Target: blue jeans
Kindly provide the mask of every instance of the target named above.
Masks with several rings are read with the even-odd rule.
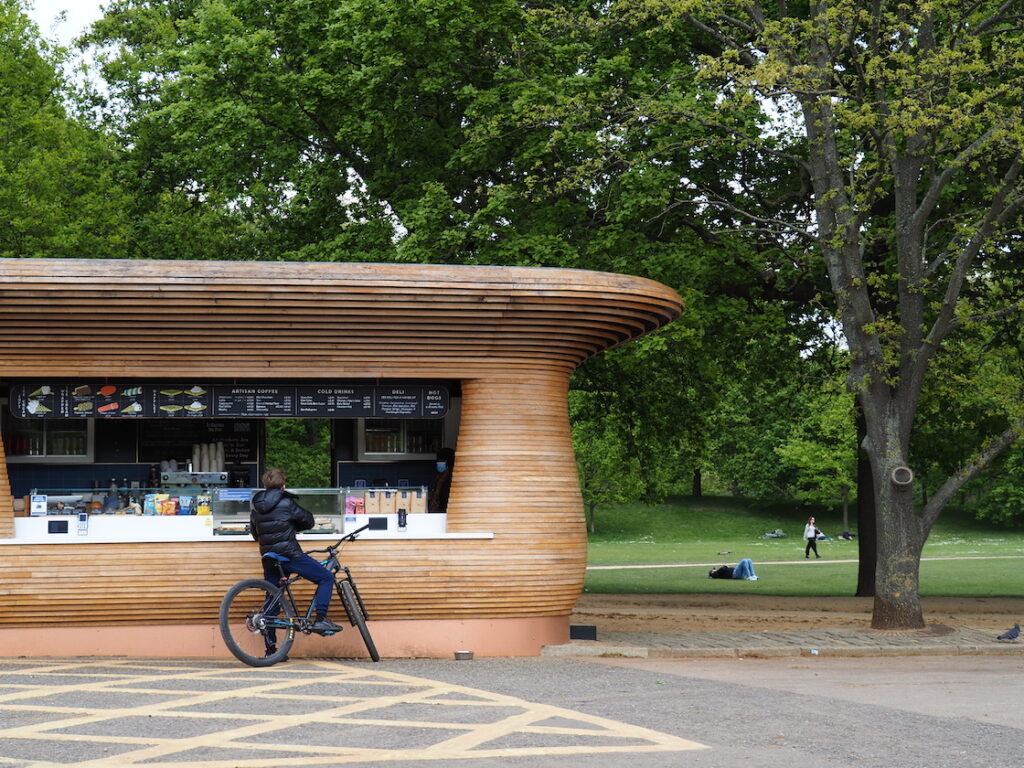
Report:
[[[741,559],[733,571],[732,579],[747,579],[750,577],[755,575],[752,560],[749,558]]]
[[[286,575],[296,574],[317,585],[314,600],[315,616],[326,616],[334,587],[334,575],[309,555],[304,554],[300,556],[291,558],[282,565]],[[264,578],[271,583],[276,585],[279,578],[276,561],[269,558],[264,558]]]

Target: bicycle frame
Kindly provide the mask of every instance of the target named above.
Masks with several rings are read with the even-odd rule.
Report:
[[[343,543],[354,540],[363,531],[369,528],[369,523],[339,539],[336,543],[321,550],[311,550],[305,553],[310,555],[322,553],[329,554],[326,559],[318,562],[335,575],[334,588],[347,613],[349,609],[343,598],[341,584],[348,581],[359,609],[366,621],[370,618],[363,601],[348,567],[341,565],[337,555]],[[300,614],[297,603],[291,588],[292,584],[301,578],[297,573],[286,577],[282,562],[275,561],[280,575],[277,584],[291,608],[294,619],[281,618],[275,617],[268,620],[268,625],[274,628],[287,630],[293,628],[307,635],[311,634],[310,626],[313,622],[314,602],[312,598],[304,614]],[[350,622],[354,624],[353,616],[349,616]]]
[[[252,666],[268,666],[286,659],[297,632],[314,635],[315,594],[305,612],[300,616],[292,585],[301,577],[297,574],[286,576],[283,562],[274,557],[279,575],[276,581],[265,564],[263,579],[250,578],[233,585],[222,600],[219,617],[221,634],[229,650],[241,661]],[[327,554],[320,562],[333,575],[335,591],[351,625],[357,628],[371,660],[377,662],[380,656],[368,627],[365,605],[348,568],[339,562],[338,551],[344,542],[354,540],[368,525],[343,537],[325,549],[311,551],[305,554]],[[333,629],[324,627],[315,633],[330,636],[343,629],[338,626]],[[278,631],[285,633],[278,644]]]

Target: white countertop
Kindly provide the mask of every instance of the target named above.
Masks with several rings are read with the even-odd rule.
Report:
[[[74,515],[47,515],[30,517],[15,517],[15,538],[0,539],[0,545],[54,543],[71,544],[212,541],[222,542],[234,540],[254,542],[249,533],[221,534],[214,533],[219,520],[211,515],[183,516],[89,515],[87,532],[80,534],[78,517]],[[300,533],[297,538],[301,541],[332,541],[365,525],[370,518],[385,519],[388,527],[384,530],[364,530],[359,535],[359,540],[419,540],[492,539],[493,532],[467,533],[446,533],[446,514],[409,514],[406,530],[398,530],[397,515],[355,515],[337,519],[344,525],[344,533]],[[49,532],[49,522],[66,521],[66,532]]]

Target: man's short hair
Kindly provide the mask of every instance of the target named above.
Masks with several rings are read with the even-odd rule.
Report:
[[[286,480],[285,472],[279,468],[268,468],[262,476],[262,483],[265,489],[280,489],[284,487]]]

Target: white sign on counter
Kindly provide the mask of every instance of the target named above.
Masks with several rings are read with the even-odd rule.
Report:
[[[47,515],[48,496],[44,494],[42,495],[31,495],[30,500],[30,515],[34,516],[39,515]]]

